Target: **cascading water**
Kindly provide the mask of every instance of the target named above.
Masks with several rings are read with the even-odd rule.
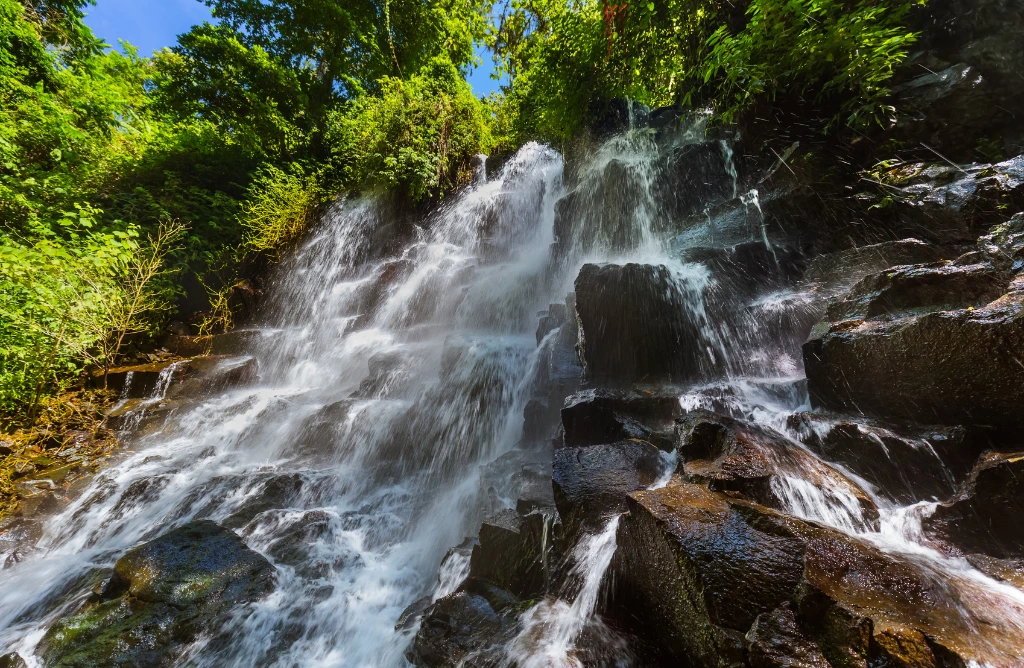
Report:
[[[756,190],[742,194],[730,143],[704,140],[704,116],[667,140],[648,130],[632,130],[607,140],[579,166],[566,193],[560,155],[535,143],[526,146],[489,182],[481,158],[475,184],[424,222],[402,222],[379,200],[340,202],[279,272],[258,338],[248,352],[258,363],[259,383],[211,394],[144,421],[129,440],[132,452],[100,474],[65,511],[49,520],[31,555],[0,573],[0,644],[39,664],[32,652],[51,623],[72,609],[126,549],[193,519],[208,518],[232,529],[277,567],[275,593],[234,616],[216,643],[202,638],[186,655],[188,665],[279,666],[401,666],[416,625],[394,626],[405,608],[422,596],[434,601],[454,592],[468,572],[468,556],[453,552],[437,570],[446,551],[477,530],[485,504],[484,466],[515,446],[522,435],[522,416],[558,331],[535,341],[536,313],[565,297],[584,263],[629,262],[666,267],[674,299],[699,336],[700,378],[680,391],[683,409],[709,408],[743,418],[792,437],[792,447],[804,449],[786,418],[808,407],[799,352],[807,324],[821,317],[826,295],[785,284],[749,293],[709,261],[687,255],[701,245],[726,254],[741,240],[765,249],[778,272],[784,264],[771,242]],[[842,466],[834,466],[869,492],[882,517],[873,524],[847,490],[819,488],[797,475],[774,477],[771,488],[793,515],[843,532],[913,562],[944,586],[958,623],[983,626],[996,654],[1024,631],[1024,594],[924,545],[920,520],[935,507],[928,499],[899,506]],[[584,535],[572,550],[567,585],[521,615],[519,631],[501,653],[512,666],[577,666],[582,635],[601,629],[599,594],[615,552],[618,518],[611,518],[602,531]],[[662,177],[680,151],[715,157],[718,190],[665,194]],[[746,217],[735,225],[713,210],[730,199]],[[518,489],[496,489],[493,497],[513,505]],[[544,518],[544,576],[548,576],[548,518]],[[702,222],[680,231],[680,210]],[[149,406],[162,402],[168,387],[164,382]],[[675,469],[674,455],[664,457],[668,473]],[[629,652],[621,646],[620,663],[629,663]],[[666,474],[652,488],[668,485]]]
[[[341,203],[287,264],[275,284],[266,323],[251,352],[259,364],[259,384],[221,393],[179,410],[129,443],[134,453],[103,472],[67,510],[49,521],[30,558],[0,574],[0,643],[30,658],[47,625],[70,608],[123,551],[172,527],[197,518],[209,518],[234,529],[277,567],[276,592],[230,622],[227,642],[190,648],[189,662],[198,665],[401,665],[409,632],[395,632],[395,621],[408,603],[433,590],[441,556],[479,524],[479,467],[516,443],[529,374],[535,369],[534,313],[547,303],[547,256],[552,237],[553,205],[560,193],[561,159],[554,151],[530,144],[508,163],[495,181],[479,183],[421,227],[392,232],[409,239],[395,256],[381,256],[374,245],[380,230],[398,226],[374,200]]]

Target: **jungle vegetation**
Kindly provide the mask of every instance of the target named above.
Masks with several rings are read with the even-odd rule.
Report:
[[[615,100],[629,99],[652,106],[712,107],[728,122],[758,101],[795,89],[834,106],[838,123],[868,123],[886,115],[887,82],[915,39],[905,20],[915,4],[907,0],[216,0],[205,0],[215,19],[180,36],[174,46],[146,57],[128,44],[106,45],[82,22],[91,0],[0,0],[0,410],[9,424],[33,419],[41,398],[73,383],[84,368],[104,370],[118,363],[127,345],[157,338],[175,312],[185,272],[210,287],[212,305],[224,305],[234,266],[254,256],[273,258],[303,233],[323,204],[347,193],[390,190],[423,207],[439,201],[470,180],[473,154],[509,150],[530,138],[561,145],[585,129]],[[510,84],[486,99],[477,98],[465,80],[477,44],[489,47]]]

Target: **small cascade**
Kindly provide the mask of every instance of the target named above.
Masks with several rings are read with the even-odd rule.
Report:
[[[602,531],[585,537],[572,553],[574,565],[564,588],[563,597],[546,599],[522,615],[522,630],[509,644],[506,650],[506,666],[521,668],[578,668],[584,665],[574,654],[577,642],[587,625],[593,623],[602,584],[615,552],[619,518],[615,517],[608,522]],[[569,592],[575,594],[572,603],[565,599],[573,596]]]

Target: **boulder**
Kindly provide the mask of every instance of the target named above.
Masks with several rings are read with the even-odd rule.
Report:
[[[539,345],[546,336],[551,332],[563,326],[567,320],[567,312],[566,305],[562,303],[556,303],[550,305],[548,310],[538,313],[538,328],[536,334],[536,340]]]
[[[463,666],[469,668],[498,665],[503,652],[503,644],[515,635],[520,611],[519,602],[512,594],[481,580],[470,577],[462,584],[457,591],[433,603],[423,614],[418,632],[405,657],[418,668],[433,668]]]
[[[1024,294],[1013,292],[981,308],[969,308],[909,316],[893,320],[849,321],[816,326],[804,348],[804,361],[812,403],[819,407],[898,420],[949,425],[974,425],[993,428],[997,434],[1012,436],[1024,429],[1024,413],[1019,409],[1024,401],[1024,364],[1016,363],[1024,346]]]
[[[735,289],[748,293],[777,289],[786,283],[799,277],[804,269],[802,256],[796,249],[786,246],[768,246],[762,241],[750,241],[726,247],[698,247],[686,249],[681,256],[684,261],[705,264],[717,281],[726,283]]]
[[[568,535],[575,535],[581,526],[598,532],[606,522],[608,517],[623,512],[629,493],[654,485],[662,473],[663,465],[659,449],[643,441],[627,440],[614,443],[584,447],[568,447],[555,450],[553,481],[555,500],[560,517],[568,528]]]
[[[616,603],[632,613],[638,632],[661,643],[677,662],[698,666],[744,665],[748,650],[771,665],[805,665],[801,663],[771,663],[773,656],[789,650],[812,665],[854,666],[885,665],[919,666],[964,665],[970,661],[1013,666],[1021,645],[1012,624],[989,624],[973,608],[963,606],[943,575],[911,559],[904,560],[830,528],[798,520],[761,506],[674,479],[661,489],[633,492],[619,527],[617,555],[613,563]],[[909,664],[900,657],[919,657]],[[939,655],[953,663],[939,663]]]
[[[473,547],[470,565],[470,576],[479,578],[508,591],[519,598],[535,598],[545,591],[548,575],[546,568],[552,543],[552,517],[542,512],[532,512],[524,516],[511,509],[506,509],[484,521],[480,529],[478,543]]]
[[[904,505],[927,499],[946,499],[955,493],[958,484],[965,478],[984,447],[986,441],[963,427],[948,427],[940,426],[897,429],[868,419],[810,413],[797,413],[788,418],[788,427],[815,453],[826,461],[838,463],[875,486],[882,494]]]
[[[716,367],[715,361],[708,358],[698,315],[702,301],[703,281],[698,277],[676,277],[666,266],[632,264],[584,265],[576,280],[576,311],[579,323],[579,354],[589,378],[624,383],[642,381],[670,380],[675,381],[691,380]]]
[[[828,304],[827,318],[834,322],[847,320],[893,318],[917,313],[981,307],[995,300],[1004,293],[1010,277],[986,262],[964,265],[940,262],[935,264],[892,267],[887,271],[864,278],[840,299]]]
[[[990,452],[981,458],[958,494],[948,503],[937,506],[933,515],[925,520],[925,526],[929,533],[969,553],[980,553],[1000,559],[1024,559],[1024,452],[1010,453]]]
[[[408,381],[411,356],[401,351],[385,351],[373,354],[367,362],[368,374],[361,382],[359,388],[352,394],[352,398],[371,399],[386,399],[404,390]]]
[[[80,611],[55,623],[47,632],[39,646],[39,652],[48,666],[158,666],[175,665],[180,652],[199,635],[215,634],[231,609],[264,597],[274,589],[274,568],[265,558],[249,549],[234,533],[209,521],[194,521],[129,551],[116,562],[112,575],[98,594],[90,599]]]
[[[678,420],[677,434],[678,472],[688,481],[706,484],[712,490],[739,495],[766,506],[781,510],[790,509],[802,486],[808,485],[820,491],[824,499],[838,501],[841,506],[860,507],[860,516],[855,518],[856,523],[867,526],[878,520],[878,510],[872,500],[859,486],[844,475],[816,458],[796,442],[776,432],[754,424],[697,409]]]
[[[665,450],[672,450],[673,444],[674,418],[682,412],[677,395],[671,392],[617,390],[598,388],[580,391],[567,399],[561,413],[565,445],[572,447],[612,443],[620,440],[635,439],[646,441]]]
[[[11,653],[0,656],[0,668],[27,668],[27,664],[18,653]]]
[[[810,261],[803,279],[828,291],[851,286],[870,274],[874,274],[895,266],[925,264],[937,262],[948,254],[940,247],[912,238],[861,246],[837,252],[819,255]]]
[[[796,617],[791,604],[787,602],[769,613],[763,613],[757,617],[745,637],[750,668],[831,668],[831,665],[825,658],[816,644],[805,636],[798,627]]]

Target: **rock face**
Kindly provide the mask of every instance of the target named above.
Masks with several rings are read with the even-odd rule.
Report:
[[[985,440],[965,428],[937,426],[919,429],[911,433],[895,431],[889,427],[863,419],[799,412],[789,417],[789,426],[812,451],[827,461],[839,463],[876,486],[879,491],[895,501],[908,504],[923,499],[946,499],[955,493],[958,483],[965,479],[973,463],[985,445]]]
[[[470,564],[470,576],[482,579],[506,590],[520,598],[535,598],[543,593],[547,584],[548,574],[545,567],[548,562],[547,553],[551,550],[553,518],[541,512],[530,512],[524,516],[511,509],[506,509],[484,521],[479,531],[479,542],[473,548]]]
[[[968,553],[980,553],[1002,559],[1024,559],[1024,452],[1007,454],[989,453],[981,458],[960,492],[948,503],[939,505],[932,516],[925,521],[928,531]]]
[[[899,265],[929,264],[941,260],[944,253],[940,247],[911,238],[862,246],[837,252],[820,255],[811,260],[804,277],[807,282],[829,288],[845,285],[850,286],[866,276]]]
[[[891,280],[888,274],[866,279],[837,308],[837,315],[849,315],[854,311],[879,313],[878,319],[841,321],[817,325],[804,348],[804,360],[812,399],[816,406],[922,423],[979,425],[1009,435],[1024,428],[1024,413],[1018,409],[1024,399],[1024,365],[1015,362],[1024,343],[1024,293],[1014,291],[1014,284],[998,283],[992,269],[973,265],[949,270],[930,267],[894,270]],[[935,301],[957,300],[958,309],[918,313],[935,308]],[[900,291],[895,286],[897,273],[919,288]],[[1010,292],[979,308],[971,304],[1006,290]],[[971,285],[958,294],[955,288]]]
[[[553,479],[556,506],[571,536],[581,524],[591,530],[598,530],[609,516],[624,510],[628,494],[652,485],[661,473],[663,466],[658,449],[648,443],[628,440],[610,444],[574,448],[568,447],[555,451]]]
[[[433,603],[424,613],[419,632],[406,655],[409,661],[419,667],[463,666],[477,667],[498,665],[502,650],[501,644],[513,637],[520,612],[517,599],[511,594],[476,578],[469,578],[456,592]]]
[[[666,450],[673,449],[674,418],[682,412],[678,398],[670,392],[661,393],[633,391],[625,391],[596,388],[578,392],[567,399],[561,413],[565,446],[585,446],[611,443],[622,440],[633,439],[643,440]]]
[[[611,379],[621,382],[694,379],[710,366],[703,349],[700,327],[693,309],[694,294],[687,294],[684,289],[699,292],[703,289],[699,281],[677,278],[664,266],[634,264],[618,265],[600,265],[588,264],[581,269],[576,281],[576,309],[580,328],[579,351],[587,376],[593,379]]]
[[[229,611],[236,606],[258,600],[274,589],[274,568],[265,558],[249,549],[234,533],[209,521],[196,521],[169,532],[128,552],[118,560],[110,577],[99,593],[88,601],[81,611],[56,623],[47,633],[40,645],[40,653],[48,666],[156,666],[175,665],[177,655],[197,637],[215,633]]]
[[[744,665],[747,648],[761,665],[827,665],[858,666],[879,665],[950,666],[942,661],[991,660],[996,665],[1013,665],[1018,639],[981,629],[948,601],[944,581],[912,562],[900,561],[850,537],[677,479],[662,489],[634,492],[628,503],[629,514],[620,522],[615,570],[617,599],[636,613],[639,630],[657,638],[672,660],[696,666]],[[911,663],[900,659],[908,655],[921,657]]]
[[[706,484],[711,490],[738,493],[761,504],[778,509],[786,508],[786,480],[795,481],[846,496],[861,506],[865,519],[870,522],[878,518],[878,511],[866,493],[842,474],[814,457],[795,442],[765,428],[699,409],[678,420],[677,437],[679,460],[678,470],[688,481]]]

